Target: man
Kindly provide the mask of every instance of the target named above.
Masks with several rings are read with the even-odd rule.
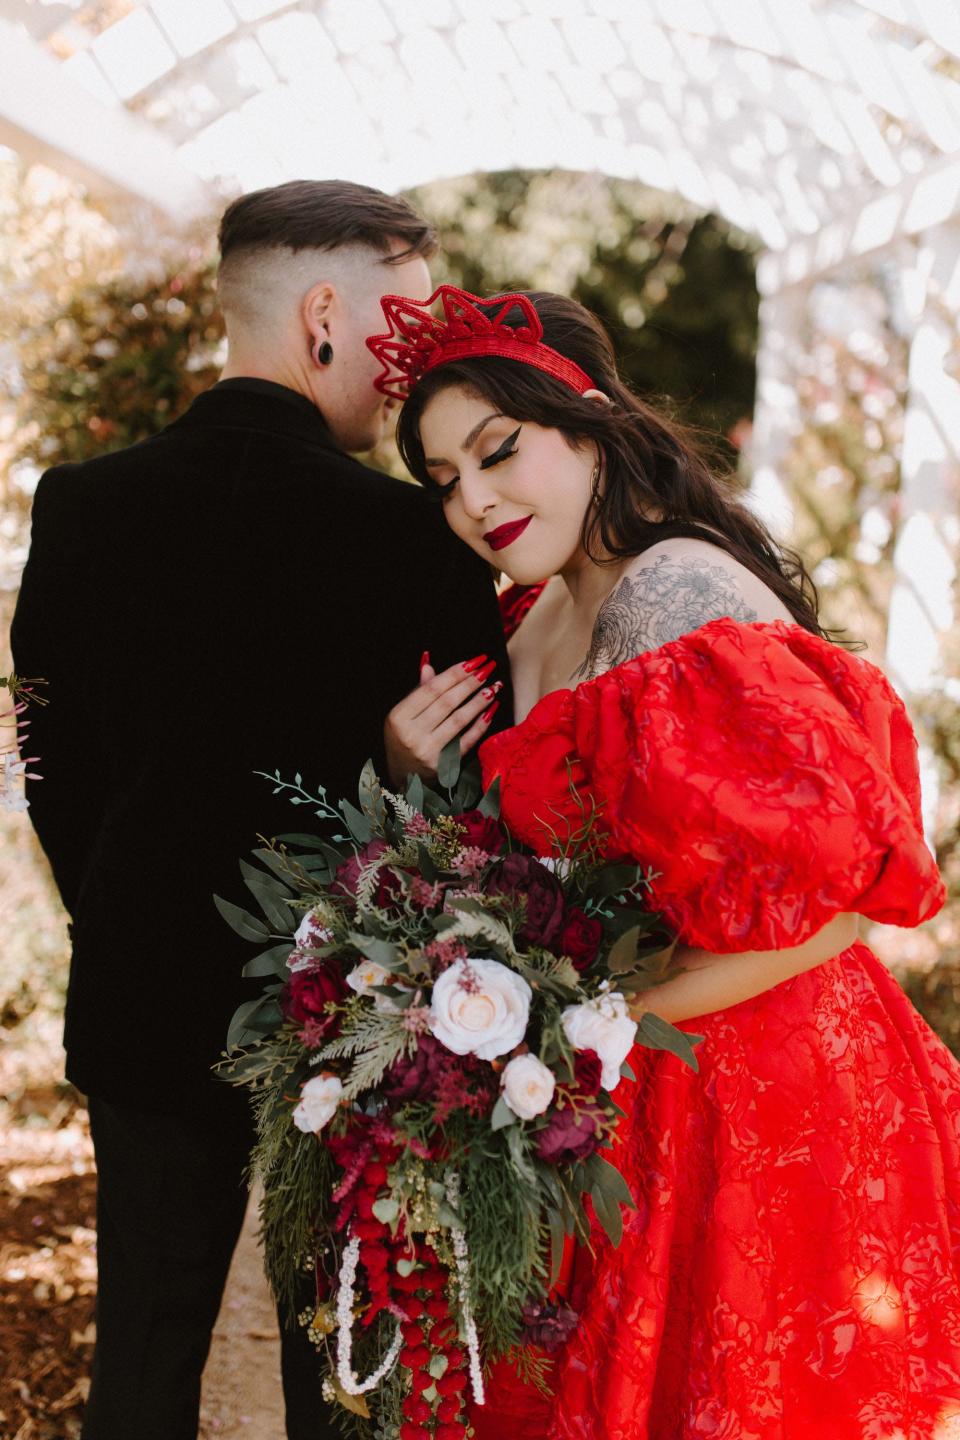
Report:
[[[73,950],[65,1033],[68,1077],[88,1096],[98,1171],[98,1339],[83,1440],[195,1440],[201,1372],[246,1202],[242,1178],[251,1140],[246,1097],[211,1077],[233,1008],[258,986],[237,978],[248,954],[214,909],[213,893],[238,899],[238,860],[264,835],[298,828],[297,816],[254,771],[300,772],[334,799],[353,795],[364,760],[381,755],[383,719],[417,683],[424,649],[438,669],[486,651],[509,679],[491,578],[454,539],[421,490],[367,469],[346,452],[372,448],[383,432],[388,404],[372,385],[380,368],[363,341],[382,326],[381,294],[429,295],[433,231],[404,201],[342,182],[294,182],[245,196],[227,209],[222,222],[220,287],[230,346],[224,378],[158,436],[120,452],[49,471],[36,489],[32,545],[12,634],[17,670],[49,681],[31,735],[45,779],[30,789],[31,814],[72,921]],[[297,1327],[282,1334],[288,1437],[301,1440],[335,1434],[320,1397],[316,1359]]]

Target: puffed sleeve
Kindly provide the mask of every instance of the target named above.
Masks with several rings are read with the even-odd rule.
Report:
[[[633,857],[656,872],[652,900],[687,942],[717,952],[785,947],[802,943],[839,912],[851,910],[883,922],[913,926],[937,911],[945,893],[921,829],[916,740],[901,702],[876,666],[793,625],[781,622],[745,626],[723,618],[570,691],[547,697],[529,717],[540,738],[500,756],[506,820],[517,822],[534,844],[575,818],[574,792],[587,793],[596,804],[610,855]],[[530,821],[534,811],[542,828],[537,836]],[[519,784],[511,796],[514,766]]]

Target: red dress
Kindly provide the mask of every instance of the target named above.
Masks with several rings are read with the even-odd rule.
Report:
[[[866,945],[857,943],[843,954],[748,1001],[686,1024],[703,1035],[697,1075],[667,1054],[637,1048],[630,1059],[639,1081],[616,1092],[624,1110],[617,1158],[638,1201],[618,1250],[595,1235],[595,1259],[578,1250],[566,1292],[581,1318],[553,1373],[556,1400],[544,1402],[503,1365],[493,1375],[487,1405],[472,1412],[478,1440],[943,1440],[959,1434],[960,1382],[960,1068]],[[516,835],[545,854],[560,814],[576,822],[567,776],[598,801],[611,857],[631,856],[657,871],[653,899],[685,941],[717,953],[782,948],[801,943],[842,910],[909,927],[937,911],[945,892],[922,836],[915,738],[901,702],[875,666],[786,622],[743,624],[721,618],[580,686],[546,695],[521,724],[486,741],[481,753],[486,782],[501,776],[504,818]]]

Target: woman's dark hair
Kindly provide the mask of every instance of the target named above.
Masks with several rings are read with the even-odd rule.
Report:
[[[706,450],[695,433],[636,396],[619,377],[612,343],[601,322],[577,301],[547,292],[524,292],[535,305],[543,327],[543,342],[576,363],[613,402],[609,407],[581,397],[563,382],[524,362],[488,356],[451,362],[430,371],[415,385],[399,416],[397,435],[399,451],[411,474],[427,488],[437,488],[424,464],[419,421],[430,398],[453,385],[469,390],[512,418],[559,430],[573,447],[590,441],[600,446],[606,479],[600,501],[585,514],[582,538],[585,549],[602,565],[641,553],[679,523],[707,527],[725,538],[724,548],[776,594],[800,626],[824,638],[838,638],[819,625],[817,590],[799,555],[777,543],[760,520],[744,504],[725,470],[709,462]],[[644,518],[652,509],[661,513],[662,521]]]

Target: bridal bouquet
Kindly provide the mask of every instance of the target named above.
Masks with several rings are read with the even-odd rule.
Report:
[[[695,1066],[690,1038],[651,1015],[631,1019],[626,998],[647,985],[669,951],[656,917],[640,909],[649,882],[638,866],[604,864],[590,813],[557,859],[538,859],[518,845],[499,823],[496,788],[482,796],[475,774],[461,771],[455,745],[443,753],[439,794],[413,776],[401,796],[383,789],[370,764],[361,777],[358,805],[329,806],[325,795],[271,776],[274,787],[340,833],[287,835],[254,852],[259,865],[240,864],[263,918],[218,899],[219,910],[240,935],[265,947],[244,970],[268,981],[261,997],[242,1005],[232,1020],[222,1073],[253,1090],[260,1131],[253,1164],[264,1185],[263,1224],[269,1274],[279,1297],[294,1304],[306,1270],[316,1277],[316,1299],[301,1316],[326,1365],[325,1391],[351,1416],[375,1419],[377,1434],[407,1440],[457,1440],[469,1433],[465,1398],[483,1403],[483,1361],[513,1354],[542,1385],[547,1351],[566,1338],[578,1317],[551,1297],[567,1237],[589,1240],[591,1211],[615,1245],[633,1197],[611,1158],[618,1086],[633,1077],[625,1060],[634,1042],[673,1050]]]

